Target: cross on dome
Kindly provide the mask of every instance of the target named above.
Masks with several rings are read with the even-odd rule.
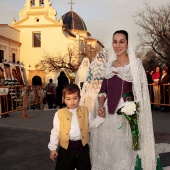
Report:
[[[67,4],[71,4],[71,12],[72,10],[72,5],[76,3],[72,2],[72,0]]]

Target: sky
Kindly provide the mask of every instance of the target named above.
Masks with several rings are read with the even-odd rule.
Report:
[[[148,3],[152,7],[157,8],[162,5],[166,5],[170,0],[78,0],[72,0],[76,4],[73,4],[73,11],[77,13],[84,21],[86,25],[88,31],[91,35],[91,37],[97,39],[107,48],[111,48],[111,42],[113,33],[117,30],[123,29],[128,31],[130,37],[133,43],[132,43],[135,47],[139,42],[138,38],[137,33],[142,30],[135,24],[133,15],[134,16],[137,11],[144,8],[144,3]],[[25,4],[26,0],[0,0],[0,9],[1,13],[0,18],[0,24],[6,24],[11,25],[14,16],[17,22],[19,19],[19,11],[23,9]],[[52,6],[57,12],[56,20],[60,20],[61,16],[70,11],[71,5],[68,3],[72,1],[70,0],[48,0],[51,2]]]

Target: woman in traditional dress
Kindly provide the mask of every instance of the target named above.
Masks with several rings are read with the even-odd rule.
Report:
[[[76,74],[75,80],[75,84],[77,84],[81,90],[83,86],[83,84],[86,80],[87,76],[90,63],[89,58],[85,57],[85,59],[84,57],[79,68]]]
[[[148,85],[145,72],[140,59],[136,58],[134,51],[133,51],[128,38],[128,33],[123,30],[118,30],[113,35],[113,39],[112,44],[114,51],[116,54],[116,58],[106,66],[106,70],[100,91],[98,97],[98,105],[99,103],[98,112],[99,115],[106,115],[104,123],[96,129],[92,130],[90,140],[90,146],[92,165],[92,170],[135,170],[143,168],[143,170],[156,170],[156,161],[155,144],[153,131],[153,127],[150,103],[149,95],[148,90]],[[127,119],[122,115],[118,115],[116,112],[129,97],[136,102],[139,102],[138,126],[140,135],[139,142],[140,147],[135,151],[132,144],[132,135],[129,123]]]
[[[102,53],[98,53],[91,63],[90,64],[88,71],[87,77],[83,85],[83,87],[81,91],[81,94],[80,105],[84,105],[88,107],[89,111],[92,113],[94,113],[94,111],[96,104],[99,91],[101,87],[101,85],[103,78],[103,73],[105,68],[106,60],[106,56]]]

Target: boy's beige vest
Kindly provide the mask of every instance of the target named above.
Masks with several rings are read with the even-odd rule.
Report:
[[[59,132],[60,136],[60,146],[66,149],[68,148],[69,138],[71,126],[72,113],[66,108],[63,108],[58,110],[58,115],[60,122]],[[79,106],[77,109],[77,117],[79,125],[82,141],[83,146],[84,146],[88,143],[89,139],[89,113],[87,107],[83,106]]]

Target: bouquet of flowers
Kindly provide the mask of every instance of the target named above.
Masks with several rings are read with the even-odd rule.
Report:
[[[117,114],[120,115],[124,115],[124,116],[128,121],[130,125],[132,137],[132,146],[135,151],[139,150],[140,148],[139,141],[140,135],[138,127],[138,115],[137,115],[139,112],[139,102],[135,103],[134,101],[128,100],[122,105],[122,107],[117,110]],[[123,125],[120,127],[121,128]]]

